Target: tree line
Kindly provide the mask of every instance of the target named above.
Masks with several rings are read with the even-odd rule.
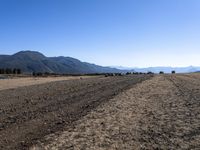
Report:
[[[0,68],[0,74],[21,74],[21,69],[17,68],[11,69],[13,68]]]

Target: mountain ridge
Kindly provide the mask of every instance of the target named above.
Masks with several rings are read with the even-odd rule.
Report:
[[[59,56],[57,57],[47,57],[41,53],[37,51],[33,51],[27,50],[29,51],[20,51],[12,55],[0,55],[0,68],[20,68],[24,73],[41,72],[57,73],[62,74],[77,74],[98,73],[119,73],[126,72],[126,70],[122,70],[114,68],[109,67],[105,67],[85,62],[83,62],[77,59],[70,57]]]
[[[161,71],[162,71],[166,73],[171,73],[171,71],[176,71],[178,73],[185,73],[200,72],[200,67],[198,66],[194,66],[180,67],[176,67],[164,66],[150,67],[142,68],[134,67],[130,67],[114,66],[116,67],[115,68],[120,69],[124,70],[122,69],[131,70],[129,71],[133,70],[137,72],[142,72],[146,73],[150,71],[150,72],[159,73]]]

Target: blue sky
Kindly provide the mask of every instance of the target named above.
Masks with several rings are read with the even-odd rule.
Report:
[[[198,0],[0,0],[0,54],[12,54],[21,50],[33,50],[42,52],[47,56],[69,56],[77,58],[81,60],[105,66],[147,67],[152,66],[190,66],[188,65],[200,66],[200,1]]]

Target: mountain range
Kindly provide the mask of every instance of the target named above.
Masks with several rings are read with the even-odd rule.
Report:
[[[115,66],[115,68],[123,70],[127,70],[131,71],[142,72],[146,73],[149,72],[160,73],[158,72],[163,71],[165,73],[171,73],[171,71],[176,71],[176,73],[185,73],[200,72],[200,67],[196,66],[180,67],[162,67],[164,66],[156,67],[149,67],[145,68],[129,67]]]
[[[20,68],[24,73],[41,72],[57,73],[64,74],[76,74],[97,73],[112,73],[127,72],[124,70],[116,69],[116,68],[97,66],[99,65],[91,64],[86,62],[82,62],[79,60],[74,58],[61,56],[59,57],[47,57],[43,55],[43,54],[36,51],[21,51],[17,53],[12,55],[0,55],[0,68]]]
[[[200,71],[200,67],[191,66],[187,67],[156,67],[140,68],[132,67],[134,68],[128,67],[115,66],[113,67],[105,67],[85,62],[83,62],[77,59],[70,57],[62,57],[64,56],[56,57],[47,57],[42,54],[42,53],[35,51],[21,51],[17,53],[12,55],[0,55],[0,68],[17,68],[21,69],[23,73],[42,72],[42,73],[47,72],[51,73],[68,74],[80,74],[101,73],[115,73],[136,72],[143,72],[145,73],[150,71],[156,73],[160,73],[158,72],[162,71],[166,73],[171,73],[172,70],[174,70],[178,73],[183,73],[198,72]]]

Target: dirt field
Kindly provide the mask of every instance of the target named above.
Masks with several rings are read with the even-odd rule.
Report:
[[[48,135],[41,141],[31,147],[31,149],[92,149],[96,150],[107,149],[155,149],[200,149],[200,74],[194,74],[188,75],[158,75],[137,85],[132,88],[117,95],[112,99],[106,103],[102,103],[85,116],[73,123],[73,126],[66,128],[62,131]]]
[[[0,79],[0,90],[11,89],[20,87],[33,85],[42,84],[55,81],[61,81],[66,80],[81,79],[79,78],[81,77],[76,76],[78,77],[31,77],[21,78],[5,79]],[[82,76],[81,78],[86,78],[90,78],[90,76]]]
[[[123,91],[132,87],[136,84],[150,78],[150,76],[146,75],[129,75],[131,76],[111,77],[101,77],[82,79],[76,80],[60,81],[36,85],[21,87],[12,89],[2,90],[0,92],[0,149],[27,149],[31,146],[35,144],[39,141],[41,142],[45,141],[45,136],[52,133],[56,133],[64,131],[73,127],[75,122],[82,119],[82,118],[101,104],[106,103],[113,97],[117,95]]]

